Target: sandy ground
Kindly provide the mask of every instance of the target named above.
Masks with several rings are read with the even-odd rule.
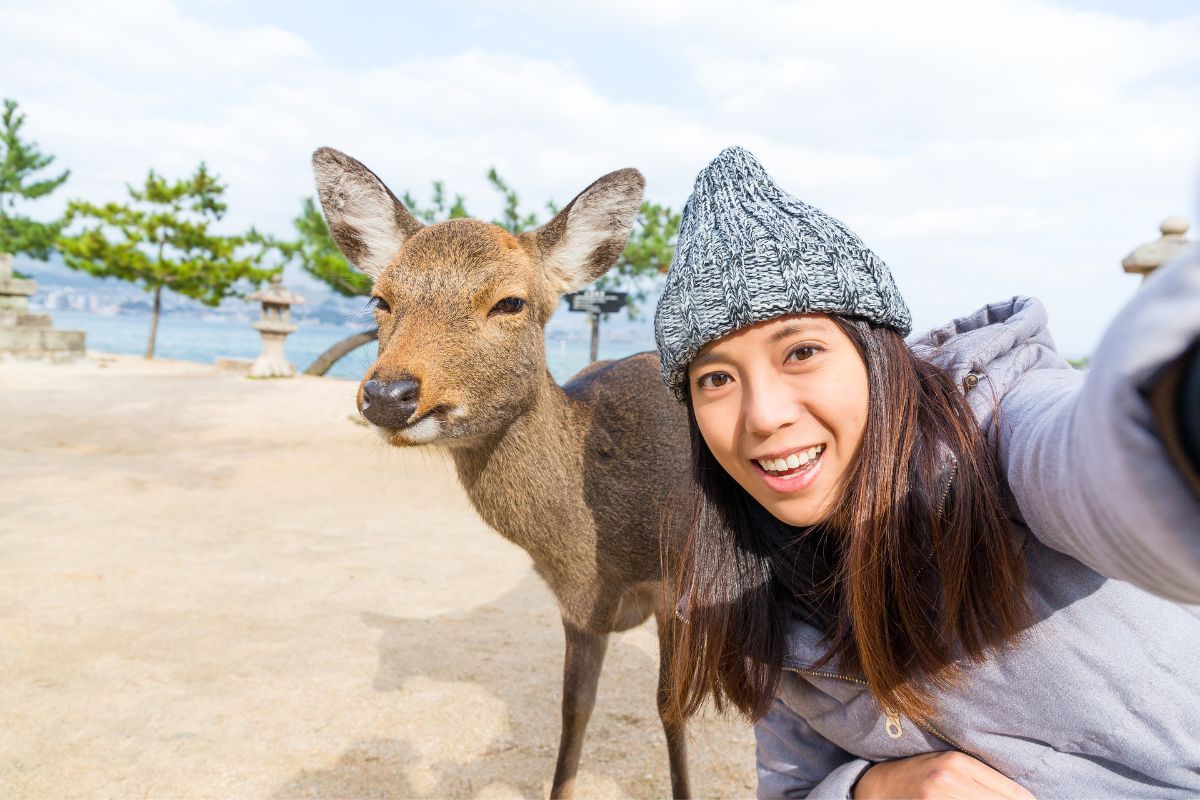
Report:
[[[557,744],[562,637],[554,602],[523,553],[480,522],[440,453],[387,448],[353,420],[353,384],[335,380],[254,381],[201,365],[91,354],[87,361],[68,366],[0,362],[0,798],[541,797],[547,795]],[[613,636],[582,761],[579,797],[669,796],[665,747],[653,705],[656,651],[652,627]],[[693,788],[703,796],[747,796],[753,791],[753,742],[750,730],[737,722],[706,720],[694,726],[691,753]]]

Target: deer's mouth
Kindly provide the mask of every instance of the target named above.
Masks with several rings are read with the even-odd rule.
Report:
[[[439,405],[419,416],[411,419],[399,427],[391,427],[375,426],[380,435],[390,444],[403,445],[415,445],[428,444],[448,432],[447,427],[450,419],[465,416],[466,411],[457,406]]]

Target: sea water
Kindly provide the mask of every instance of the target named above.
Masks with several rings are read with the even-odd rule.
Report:
[[[165,316],[160,319],[156,339],[155,356],[212,364],[218,356],[254,359],[262,350],[262,336],[247,323],[215,318]],[[55,328],[86,331],[86,346],[89,350],[138,355],[144,354],[150,330],[150,316],[125,314],[108,316],[78,311],[52,311]],[[289,360],[301,372],[330,345],[355,333],[355,329],[342,325],[304,324],[285,340],[285,351]],[[545,342],[548,367],[556,380],[562,383],[588,363],[590,343],[586,337],[560,338],[549,334]],[[326,374],[331,377],[359,380],[376,357],[377,345],[371,342],[343,357]],[[606,341],[602,337],[599,346],[599,359],[618,358],[655,347],[652,340],[628,339]]]

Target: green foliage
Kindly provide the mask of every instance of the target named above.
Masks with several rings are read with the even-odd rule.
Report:
[[[436,179],[433,183],[433,193],[430,206],[424,207],[406,190],[401,197],[403,203],[413,215],[427,224],[431,224],[447,219],[464,218],[469,216],[464,203],[464,199],[461,195],[455,194],[453,203],[448,205],[444,188],[444,182]]]
[[[629,318],[637,318],[640,311],[639,302],[645,300],[648,293],[657,284],[659,275],[666,272],[674,255],[681,215],[668,207],[644,201],[625,248],[615,266],[594,283],[597,288],[605,290],[621,289],[630,292],[629,302],[626,307]]]
[[[522,215],[519,211],[519,196],[499,175],[493,166],[487,174],[487,179],[496,191],[500,193],[504,201],[504,205],[500,219],[493,220],[493,224],[505,229],[514,234],[519,234],[525,231],[536,227],[540,224],[536,214],[532,213]],[[547,204],[552,208],[553,204]]]
[[[370,295],[373,279],[350,266],[338,249],[329,232],[325,219],[314,199],[310,197],[304,199],[300,215],[292,221],[299,237],[292,241],[275,243],[285,258],[297,261],[306,272],[325,283],[341,295],[350,297]]]
[[[77,232],[59,237],[57,245],[69,267],[95,275],[138,283],[157,297],[164,288],[215,307],[225,297],[239,295],[239,282],[261,283],[277,270],[259,267],[271,243],[253,230],[243,235],[224,236],[210,233],[210,226],[223,217],[227,207],[221,198],[226,187],[201,163],[193,176],[172,182],[150,170],[141,188],[127,187],[131,202],[97,205],[76,199],[69,204],[64,224],[78,227]],[[150,355],[152,351],[157,312],[152,323]]]
[[[45,260],[49,255],[55,240],[63,226],[62,220],[40,223],[12,212],[16,199],[33,200],[46,196],[63,184],[69,176],[69,169],[59,175],[41,180],[33,180],[33,174],[49,166],[55,157],[41,153],[34,142],[22,142],[19,132],[25,121],[25,115],[17,113],[17,102],[6,98],[0,120],[0,252],[23,253],[37,259]]]

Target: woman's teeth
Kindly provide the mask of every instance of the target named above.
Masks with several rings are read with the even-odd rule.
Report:
[[[772,459],[757,459],[756,463],[765,471],[772,473],[780,473],[799,468],[808,468],[818,460],[824,451],[826,446],[822,444],[790,454],[784,458]]]

